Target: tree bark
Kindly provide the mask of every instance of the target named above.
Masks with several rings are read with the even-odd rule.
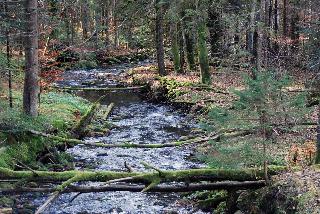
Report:
[[[210,38],[211,52],[211,56],[214,57],[221,57],[221,46],[220,48],[221,32],[220,17],[218,11],[217,13],[217,9],[213,8],[215,6],[213,5],[212,4],[208,11],[208,21],[207,25],[209,30]]]
[[[83,35],[83,39],[86,40],[88,39],[89,27],[89,21],[90,17],[89,6],[88,0],[83,0],[81,10],[82,8],[82,14],[81,12],[82,18],[82,28],[83,32],[82,33]]]
[[[166,74],[164,59],[164,53],[163,34],[163,24],[164,8],[163,8],[161,0],[156,0],[156,6],[155,4],[156,12],[156,21],[155,25],[156,29],[156,36],[155,34],[156,40],[157,57],[158,67],[158,71],[160,76],[165,76]]]
[[[184,73],[185,72],[184,68],[185,64],[185,58],[184,43],[185,45],[184,40],[184,36],[183,29],[182,25],[183,26],[181,22],[180,21],[178,28],[179,26],[178,30],[179,36],[179,47],[180,63],[180,67],[181,73]]]
[[[24,85],[23,104],[24,112],[28,115],[35,117],[38,115],[38,100],[40,91],[39,86],[38,68],[39,70],[38,61],[38,23],[37,4],[37,0],[26,0],[26,21],[27,25],[26,29],[25,46],[25,76]]]
[[[198,28],[198,32],[199,58],[201,77],[201,83],[206,84],[211,84],[211,78],[209,65],[208,56],[208,51],[206,41],[206,26],[204,22],[202,21],[200,21]]]
[[[10,67],[11,67],[11,62],[10,39],[10,32],[9,27],[6,27],[6,53],[7,61],[8,79],[9,97],[9,104],[10,108],[13,108],[13,103],[12,86],[12,71]],[[8,8],[7,0],[5,0],[5,4],[4,9],[5,13],[9,13]]]
[[[177,24],[175,21],[171,21],[170,26],[171,44],[172,57],[173,59],[174,69],[176,73],[181,73],[180,62],[179,44],[178,41],[178,31]]]
[[[287,24],[288,26],[287,21],[287,8],[288,0],[283,0],[283,16],[282,20],[283,30],[283,35],[286,36],[287,36],[288,27]]]
[[[315,159],[316,164],[320,164],[320,103],[318,106],[318,119],[317,134],[317,146],[316,161]]]

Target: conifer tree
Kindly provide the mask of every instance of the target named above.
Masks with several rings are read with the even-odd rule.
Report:
[[[298,94],[293,94],[285,93],[286,87],[290,86],[291,82],[290,78],[286,76],[281,78],[277,77],[275,72],[269,71],[256,73],[254,78],[248,75],[244,76],[245,90],[234,90],[233,92],[236,97],[231,108],[214,107],[209,113],[210,121],[205,127],[209,131],[229,130],[248,131],[251,133],[256,133],[263,138],[257,138],[257,142],[263,146],[263,152],[264,160],[267,161],[268,151],[267,152],[268,143],[276,143],[276,139],[273,135],[273,131],[278,129],[285,130],[293,124],[295,124],[306,121],[306,117],[308,110],[305,106],[306,96],[304,93]]]

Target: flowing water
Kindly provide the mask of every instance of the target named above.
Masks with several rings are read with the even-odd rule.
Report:
[[[116,104],[111,115],[107,121],[115,126],[107,136],[84,139],[91,142],[100,141],[112,144],[117,144],[127,142],[146,144],[163,143],[168,143],[176,140],[183,136],[190,135],[192,129],[196,127],[191,118],[171,107],[163,104],[157,104],[146,101],[136,92],[109,92],[102,102],[102,105],[107,105],[112,102]],[[74,199],[75,193],[67,194],[63,194],[54,202],[48,207],[45,213],[203,213],[193,208],[189,203],[183,203],[183,195],[175,193],[168,194],[120,192],[107,192],[105,193],[90,193],[82,194]],[[193,155],[191,147],[149,149],[139,148],[103,148],[89,147],[78,145],[66,151],[74,157],[77,169],[127,171],[123,162],[127,162],[135,171],[147,171],[141,163],[143,161],[158,168],[168,170],[198,168],[202,165],[191,160]],[[109,87],[118,86],[117,82],[108,79],[109,76],[118,75],[128,69],[130,65],[124,65],[103,70],[79,71],[70,71],[65,73],[63,81],[58,82],[58,85],[69,86],[78,86]],[[97,100],[103,93],[89,91],[91,92],[78,92],[79,95],[92,101]],[[38,197],[32,196],[33,200],[33,205],[39,206],[47,199],[42,194]],[[98,183],[86,183],[86,185],[101,185]]]

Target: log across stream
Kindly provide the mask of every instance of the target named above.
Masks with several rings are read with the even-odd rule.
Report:
[[[77,94],[90,100],[94,101],[103,95],[106,95],[100,104],[107,105],[113,102],[115,105],[109,120],[115,127],[108,136],[89,138],[84,138],[88,142],[105,142],[109,144],[131,142],[145,144],[166,143],[174,141],[178,139],[182,136],[190,135],[191,130],[196,127],[195,123],[185,115],[166,105],[150,103],[141,99],[137,92],[123,91],[112,92],[108,93],[96,91],[78,91]],[[160,213],[173,212],[180,213],[195,212],[194,208],[190,205],[181,205],[182,196],[177,193],[155,193],[123,192],[115,191],[117,192],[94,193],[84,193],[74,198],[78,193],[69,193],[61,194],[45,211],[45,213]],[[188,169],[204,167],[203,164],[192,161],[193,152],[191,146],[152,149],[146,148],[112,148],[90,147],[79,145],[66,151],[75,158],[77,169],[88,169],[97,171],[101,170],[126,171],[125,161],[134,171],[147,171],[141,162],[146,162],[163,170]],[[128,68],[124,67],[117,67],[101,71],[97,70],[89,71],[70,71],[65,74],[65,80],[59,84],[65,86],[81,87],[89,81],[93,82],[98,81],[100,87],[116,86],[116,83],[111,81],[101,81],[101,76],[106,75],[115,75]],[[45,202],[48,196],[46,193],[40,194],[29,193],[22,196],[17,202],[17,206],[21,203],[28,203],[32,206],[40,206]],[[104,184],[88,182],[87,185],[96,186]]]

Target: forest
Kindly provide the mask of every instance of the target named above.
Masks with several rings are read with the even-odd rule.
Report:
[[[80,0],[0,0],[0,214],[29,214],[140,213],[185,214],[189,213],[264,214],[289,213],[320,214],[320,6],[318,0]]]

